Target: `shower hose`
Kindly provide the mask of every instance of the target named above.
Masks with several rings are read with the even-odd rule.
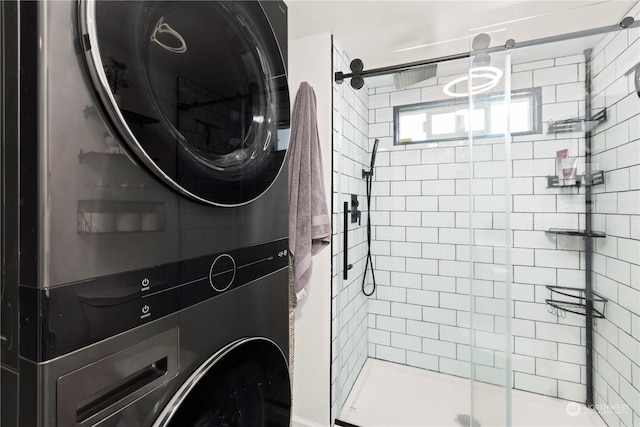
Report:
[[[372,260],[371,247],[372,236],[371,229],[371,191],[373,176],[372,169],[369,173],[364,172],[366,187],[367,213],[367,222],[366,226],[367,236],[367,251],[364,274],[361,288],[364,295],[367,296],[371,296],[375,292],[376,284],[373,264]],[[366,283],[367,271],[370,266],[372,282],[372,288],[370,292],[366,292]]]

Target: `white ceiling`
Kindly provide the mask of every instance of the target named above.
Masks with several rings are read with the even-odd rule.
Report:
[[[286,0],[289,10],[289,38],[296,39],[325,32],[332,33],[340,45],[350,57],[362,59],[366,69],[415,61],[469,51],[471,37],[480,32],[488,33],[492,39],[491,46],[503,45],[506,40],[512,38],[516,42],[617,24],[638,0],[602,0],[598,1],[572,0],[531,0],[527,1],[503,0]]]

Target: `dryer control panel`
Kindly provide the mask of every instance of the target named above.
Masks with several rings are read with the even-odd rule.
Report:
[[[20,288],[22,337],[29,337],[21,340],[21,356],[37,362],[51,359],[144,324],[177,312],[191,306],[251,284],[264,277],[286,269],[288,265],[288,238],[259,245],[124,273],[47,289],[36,289],[24,287]]]

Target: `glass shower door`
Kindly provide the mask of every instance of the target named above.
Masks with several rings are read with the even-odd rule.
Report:
[[[367,86],[358,90],[347,84],[333,84],[333,199],[332,308],[332,331],[331,396],[332,420],[340,417],[340,412],[368,356],[368,298],[362,291],[362,286],[367,249],[366,244],[366,194],[362,171],[369,162],[370,148],[368,132]],[[334,71],[348,69],[350,60],[337,41],[333,39]]]
[[[490,44],[501,48],[488,57],[471,59],[471,73],[490,74],[487,66],[501,68],[502,76],[496,87],[471,95],[470,109],[476,116],[476,125],[471,118],[470,159],[471,292],[472,368],[472,417],[481,424],[521,425],[535,418],[539,424],[562,425],[572,419],[584,423],[588,417],[615,425],[634,416],[631,402],[637,402],[638,390],[628,372],[631,359],[626,342],[638,343],[627,319],[638,312],[638,294],[627,271],[638,264],[638,256],[619,249],[637,245],[638,237],[628,225],[638,213],[638,177],[631,172],[638,163],[638,100],[633,78],[638,64],[638,34],[620,25],[586,31],[583,36],[571,34],[509,50],[502,47],[513,45],[498,27],[483,29],[498,41]],[[554,403],[536,399],[542,395],[557,398]],[[476,82],[489,85],[490,77],[479,77]],[[495,128],[489,136],[480,134],[483,128]],[[542,24],[533,17],[528,25]],[[630,13],[639,16],[637,5]],[[624,337],[622,345],[615,335]]]
[[[510,288],[511,282],[511,198],[510,189],[511,167],[511,119],[514,114],[526,114],[529,98],[523,95],[519,104],[514,104],[511,88],[510,55],[502,52],[488,54],[485,49],[498,45],[504,45],[503,35],[481,33],[471,36],[469,71],[466,76],[450,87],[451,96],[468,95],[468,106],[461,113],[469,135],[467,149],[469,172],[469,204],[468,223],[470,235],[469,255],[469,278],[470,312],[469,316],[471,380],[471,411],[469,420],[459,419],[462,425],[510,425],[511,373]]]

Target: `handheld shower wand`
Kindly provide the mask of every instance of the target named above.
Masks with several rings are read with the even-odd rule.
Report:
[[[366,226],[367,234],[367,253],[364,274],[361,288],[364,295],[371,296],[375,292],[376,284],[371,252],[371,242],[372,238],[371,227],[371,195],[372,183],[374,171],[375,161],[379,140],[375,138],[369,170],[362,169],[362,175],[365,180],[366,186],[367,212],[367,222]],[[365,288],[366,282],[367,271],[370,266],[371,271],[372,283],[373,286],[370,292],[367,292]]]

